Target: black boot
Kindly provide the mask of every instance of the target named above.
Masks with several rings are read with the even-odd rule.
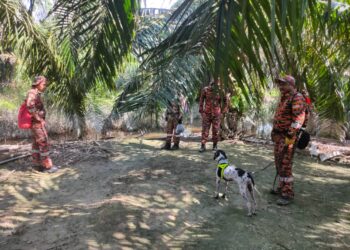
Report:
[[[171,150],[171,143],[167,142],[166,143],[161,149],[164,150]]]
[[[216,151],[217,151],[218,147],[217,149],[217,143],[213,143],[213,149],[211,150]]]
[[[174,144],[171,149],[174,150],[178,150],[179,148],[179,143],[174,143]]]
[[[206,151],[205,143],[204,145],[202,142],[201,147],[199,151],[201,153],[205,151]]]

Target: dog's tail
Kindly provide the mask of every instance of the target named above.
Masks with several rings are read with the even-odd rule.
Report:
[[[253,172],[248,172],[248,177],[250,178],[252,185],[252,187],[250,188],[252,188],[260,195],[261,194],[257,188],[256,186],[252,175],[255,173]],[[249,191],[251,191],[250,189]]]
[[[255,186],[255,183],[253,177],[254,172],[248,172],[247,174],[250,179],[251,179],[253,186]]]

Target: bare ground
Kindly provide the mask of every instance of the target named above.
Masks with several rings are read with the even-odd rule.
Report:
[[[197,153],[199,142],[182,142],[180,151],[159,151],[162,141],[158,140],[145,140],[133,138],[103,142],[103,147],[111,149],[112,153],[108,158],[92,157],[85,161],[65,166],[57,173],[51,175],[40,173],[28,168],[26,161],[18,161],[0,167],[0,249],[350,249],[350,166],[330,163],[319,163],[307,156],[298,153],[295,158],[295,184],[296,198],[294,204],[287,207],[278,207],[275,203],[276,197],[268,194],[274,175],[274,167],[256,174],[255,179],[260,195],[258,195],[258,215],[252,218],[247,217],[245,207],[236,185],[231,185],[228,200],[213,200],[213,193],[215,186],[215,163],[212,159],[212,152]],[[231,163],[254,172],[272,161],[272,151],[270,147],[258,145],[235,144],[229,141],[219,144],[227,153]],[[62,162],[65,156],[59,155]]]

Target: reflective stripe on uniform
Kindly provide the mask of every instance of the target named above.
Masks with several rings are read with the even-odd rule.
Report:
[[[293,122],[291,125],[292,128],[298,129],[302,127],[302,124],[296,121],[297,122]]]
[[[278,179],[279,177],[279,181],[287,183],[291,182],[295,181],[294,180],[293,176],[289,177],[283,177],[279,176]]]
[[[43,152],[45,153],[40,153],[41,156],[48,156],[50,152]]]

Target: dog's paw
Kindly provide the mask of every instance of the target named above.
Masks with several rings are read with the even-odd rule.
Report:
[[[223,194],[221,198],[226,199],[226,194]]]
[[[252,213],[248,213],[247,215],[248,217],[252,217]]]
[[[216,199],[219,199],[219,194],[217,194],[213,197]]]
[[[253,214],[255,216],[257,216],[257,212],[254,211]]]

